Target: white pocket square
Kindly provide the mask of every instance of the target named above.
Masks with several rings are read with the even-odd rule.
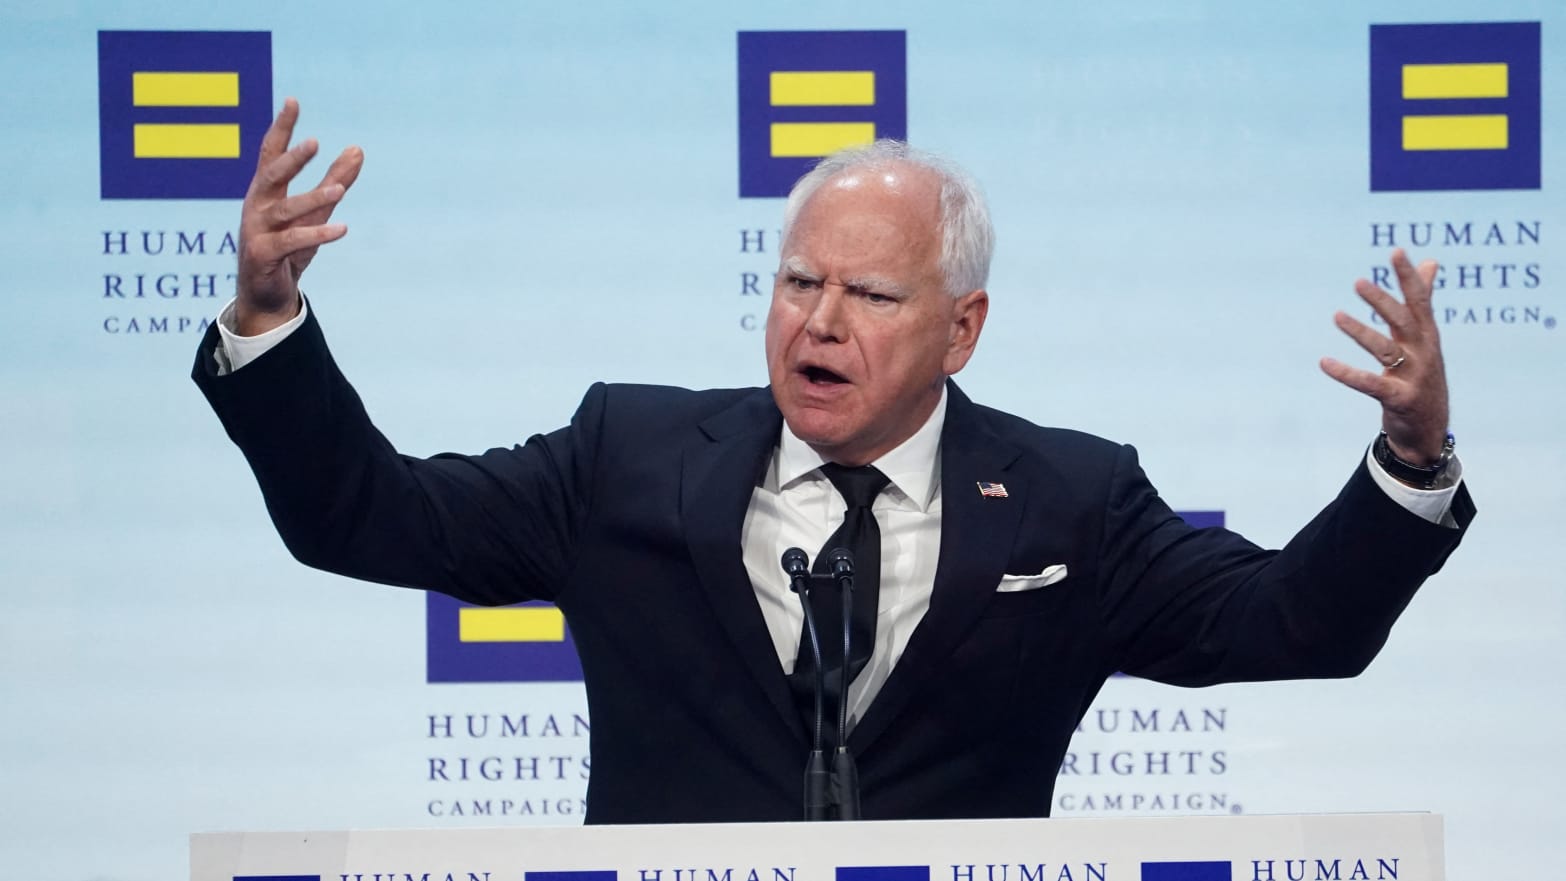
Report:
[[[1019,592],[1035,590],[1057,583],[1065,579],[1067,575],[1067,567],[1064,563],[1045,567],[1040,573],[1033,575],[1003,575],[997,588],[997,592]]]

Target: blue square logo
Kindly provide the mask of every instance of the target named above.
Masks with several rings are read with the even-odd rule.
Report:
[[[1219,527],[1225,527],[1225,512],[1221,510],[1194,510],[1192,511],[1180,511],[1175,513],[1191,526],[1200,529]]]
[[[1232,867],[1229,861],[1169,861],[1167,862],[1142,862],[1141,867],[1141,881],[1232,881]]]
[[[1539,22],[1495,23],[1372,25],[1370,36],[1370,150],[1372,191],[1523,190],[1541,188],[1541,31]]]
[[[499,607],[474,606],[430,590],[426,594],[427,683],[521,682],[532,681],[582,681],[582,665],[562,613],[551,604],[533,603]]]
[[[905,865],[901,866],[871,866],[837,867],[835,874],[835,881],[930,881],[930,867],[926,865]]]
[[[785,197],[795,182],[824,156],[842,148],[869,143],[879,138],[907,139],[906,36],[904,31],[760,31],[738,33],[739,165],[739,193],[741,198]]]
[[[613,870],[574,870],[572,871],[528,871],[524,873],[524,881],[617,881],[617,873]]]
[[[271,38],[269,32],[99,31],[98,44],[101,197],[105,199],[238,199],[244,196],[256,168],[260,142],[270,123],[272,112]]]

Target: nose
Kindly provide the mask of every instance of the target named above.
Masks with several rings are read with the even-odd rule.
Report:
[[[806,331],[819,342],[842,342],[848,338],[848,330],[845,291],[832,285],[824,285],[820,295],[816,298],[805,326]]]

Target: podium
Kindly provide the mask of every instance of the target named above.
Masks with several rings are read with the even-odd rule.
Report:
[[[1347,814],[1339,815],[993,820],[499,828],[307,832],[202,833],[191,836],[191,881],[1440,881],[1444,878],[1443,819],[1431,814]]]

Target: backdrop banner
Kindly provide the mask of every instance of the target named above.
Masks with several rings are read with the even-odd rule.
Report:
[[[1446,816],[1449,871],[1455,879],[1518,877],[1565,858],[1561,732],[1566,730],[1566,598],[1557,557],[1566,522],[1566,348],[1557,321],[1566,307],[1565,200],[1548,195],[1566,143],[1563,116],[1543,111],[1566,92],[1566,9],[1556,0],[1394,0],[1373,4],[1099,2],[843,3],[276,3],[254,6],[156,0],[145,3],[7,4],[0,14],[7,297],[0,301],[0,445],[12,465],[0,475],[0,793],[0,880],[111,881],[182,876],[191,831],[580,824],[591,766],[589,718],[570,632],[552,607],[514,608],[502,619],[442,597],[354,582],[301,567],[276,538],[250,472],[187,376],[199,337],[234,294],[239,209],[264,129],[288,95],[301,100],[298,136],[318,138],[325,158],[360,144],[365,170],[338,213],[349,235],[322,250],[302,282],[339,362],[384,433],[405,453],[477,452],[562,426],[594,380],[714,387],[765,384],[762,342],[787,185],[826,149],[894,135],[963,163],[988,192],[998,233],[989,324],[959,384],[978,403],[1133,444],[1166,501],[1197,523],[1228,526],[1269,547],[1283,543],[1337,492],[1379,430],[1379,407],[1321,373],[1321,356],[1374,365],[1331,321],[1337,309],[1371,321],[1354,279],[1388,283],[1392,248],[1443,263],[1434,302],[1446,353],[1458,454],[1481,513],[1461,548],[1415,599],[1375,664],[1354,680],[1179,689],[1121,676],[1105,685],[1062,765],[1052,813],[1061,818],[1428,810]]]

